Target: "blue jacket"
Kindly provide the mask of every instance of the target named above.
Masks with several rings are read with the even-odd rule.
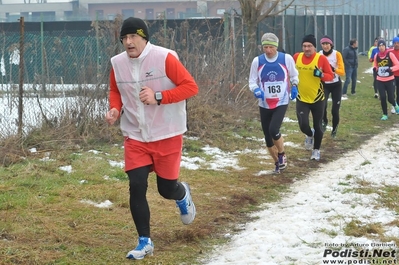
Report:
[[[379,52],[379,48],[377,47],[375,47],[372,51],[369,59],[371,59],[371,61],[375,61],[374,60],[375,55]]]
[[[343,49],[342,54],[345,67],[345,68],[350,67],[358,67],[358,59],[357,48],[353,48],[353,47],[349,45]]]

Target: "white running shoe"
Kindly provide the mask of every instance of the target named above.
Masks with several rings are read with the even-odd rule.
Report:
[[[319,161],[320,159],[320,150],[318,149],[313,149],[312,154],[310,159],[313,160]]]
[[[192,223],[195,218],[196,214],[196,209],[192,199],[190,189],[188,184],[184,182],[180,183],[184,186],[186,193],[186,194],[182,200],[176,202],[177,207],[179,207],[181,214],[181,220],[184,224],[188,225],[188,224]]]
[[[308,136],[306,135],[305,141],[304,146],[305,144],[305,149],[308,150],[312,150],[313,148],[314,136],[314,132],[315,132],[313,128],[311,129],[312,131],[312,136]]]
[[[275,162],[275,171],[274,169],[273,173],[280,173],[280,167],[279,162]]]
[[[334,129],[333,129],[331,133],[331,137],[334,138],[335,138],[337,133],[337,129],[338,127]]]
[[[136,248],[132,250],[127,253],[126,258],[130,259],[139,260],[143,259],[146,255],[153,255],[154,247],[153,243],[150,238],[146,237],[139,237],[139,242]]]
[[[392,106],[391,109],[391,114],[395,114],[396,112],[396,110],[394,106]]]
[[[281,153],[283,154],[278,154],[278,158],[279,168],[280,170],[284,170],[287,166],[287,158],[285,154],[286,153]]]

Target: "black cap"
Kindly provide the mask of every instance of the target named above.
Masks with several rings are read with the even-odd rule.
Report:
[[[149,35],[148,28],[146,24],[142,19],[131,17],[130,17],[125,20],[124,20],[121,28],[120,37],[122,37],[128,34],[136,34],[142,37],[147,40],[149,40]]]
[[[385,40],[381,39],[380,39],[377,44],[377,48],[378,47],[382,45],[386,46],[386,44]]]
[[[302,43],[303,44],[305,42],[310,42],[315,48],[316,46],[316,39],[314,35],[310,34],[308,35],[307,35],[303,38]]]

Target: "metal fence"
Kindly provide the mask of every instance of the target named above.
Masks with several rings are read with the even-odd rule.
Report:
[[[78,127],[82,124],[88,124],[87,120],[102,120],[107,109],[108,84],[110,68],[110,58],[124,49],[118,37],[122,19],[117,19],[113,21],[73,22],[73,30],[69,22],[15,23],[4,23],[0,25],[0,138],[19,133],[27,134],[31,129],[41,125],[45,122],[55,125],[65,118],[75,119]],[[187,20],[149,21],[152,43],[168,47],[177,51],[181,59],[196,79],[200,81],[202,76],[208,76],[202,80],[208,84],[212,73],[207,66],[214,65],[222,62],[219,57],[223,55],[218,46],[224,49],[223,22],[219,19],[214,20]]]
[[[258,30],[258,40],[266,32],[273,32],[281,39],[281,48],[291,54],[302,50],[301,42],[303,37],[308,34],[314,34],[318,41],[322,36],[327,35],[331,37],[334,41],[334,46],[338,51],[349,45],[350,39],[354,38],[358,39],[360,52],[367,51],[373,43],[375,37],[381,36],[381,18],[374,16],[356,16],[342,15],[336,16],[332,15],[322,16],[300,16],[284,15],[266,19],[260,23]],[[321,49],[322,46],[317,47]]]
[[[7,136],[17,132],[16,125],[24,126],[18,130],[27,133],[31,127],[39,126],[44,122],[58,122],[63,115],[79,114],[79,122],[85,118],[102,119],[107,108],[108,81],[110,66],[109,58],[123,50],[119,40],[119,31],[122,19],[118,18],[113,21],[75,22],[29,22],[21,26],[21,23],[0,23],[0,101],[0,136]],[[206,91],[206,95],[216,100],[222,100],[232,93],[232,85],[241,81],[245,84],[248,74],[248,66],[244,65],[246,38],[244,34],[246,30],[241,17],[235,13],[226,15],[221,19],[157,20],[148,21],[151,35],[151,42],[176,50],[183,62],[197,81],[202,91]],[[274,32],[279,36],[282,48],[289,53],[300,51],[302,37],[309,33],[315,34],[318,39],[326,33],[335,40],[335,47],[339,50],[346,46],[351,38],[359,38],[359,51],[367,51],[372,43],[374,38],[381,35],[383,17],[372,15],[300,15],[283,13],[282,15],[267,18],[258,25],[258,43],[262,34],[269,31]],[[393,35],[396,29],[389,29],[389,34]],[[23,46],[23,60],[19,57]],[[26,107],[22,99],[34,99],[26,101]],[[69,98],[75,99],[73,105]],[[21,46],[21,34],[24,38]]]

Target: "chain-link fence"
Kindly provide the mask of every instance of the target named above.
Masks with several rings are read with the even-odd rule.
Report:
[[[122,19],[118,18],[114,21],[84,22],[8,23],[0,24],[0,135],[4,137],[18,133],[26,133],[45,122],[51,125],[55,125],[66,118],[73,120],[78,127],[87,124],[87,120],[103,119],[108,107],[107,99],[108,89],[108,80],[110,69],[110,58],[124,49],[118,37]],[[194,20],[158,21],[149,22],[152,43],[175,49],[183,62],[200,84],[201,75],[207,75],[204,86],[213,82],[210,77],[214,75],[209,69],[208,65],[226,64],[220,58],[224,53],[217,46],[224,48],[223,37],[221,19],[198,21]],[[70,29],[69,23],[74,23],[75,29]]]
[[[359,47],[359,52],[367,51],[373,43],[375,37],[381,36],[381,22],[379,17],[371,16],[352,16],[346,15],[335,16],[331,15],[325,16],[300,16],[284,15],[264,20],[259,26],[258,31],[258,38],[259,40],[264,32],[273,32],[281,39],[281,48],[287,52],[292,54],[302,49],[302,38],[308,34],[314,34],[318,41],[322,36],[327,35],[334,40],[334,48],[341,51],[344,48],[349,45],[350,39],[354,38],[358,39]],[[321,49],[322,46],[317,47]]]
[[[41,24],[41,31],[27,30],[32,25],[20,23],[20,32],[6,29],[0,33],[1,55],[0,67],[1,115],[1,126],[0,131],[2,136],[13,135],[18,131],[26,133],[36,126],[40,126],[42,122],[55,123],[68,113],[83,113],[81,108],[88,104],[79,104],[78,95],[81,99],[95,94],[97,98],[105,98],[106,87],[102,84],[106,83],[105,73],[107,65],[101,58],[108,58],[107,50],[101,47],[109,47],[112,40],[96,36],[97,32],[93,29],[85,30],[61,30],[55,27],[45,31]],[[11,28],[15,25],[5,24]]]
[[[18,133],[27,133],[32,129],[44,123],[56,125],[67,118],[75,124],[80,131],[85,131],[88,121],[102,119],[108,108],[107,100],[110,65],[110,58],[124,49],[118,38],[122,19],[118,17],[113,21],[83,22],[30,22],[23,25],[19,23],[0,23],[0,136],[4,137]],[[245,26],[240,16],[236,14],[226,14],[223,19],[156,20],[148,22],[151,34],[150,39],[152,43],[176,50],[181,60],[195,78],[201,90],[206,96],[206,100],[222,104],[227,100],[235,97],[242,92],[233,90],[237,82],[244,84],[248,76],[248,65],[244,65],[246,40],[245,35]],[[271,31],[278,35],[283,48],[291,54],[300,50],[301,39],[305,34],[313,33],[320,38],[323,34],[329,34],[335,39],[336,47],[345,47],[351,37],[363,38],[358,44],[364,50],[368,49],[374,37],[379,36],[381,17],[373,16],[334,16],[304,16],[283,14],[279,16],[267,18],[259,24],[257,42],[264,32]]]

